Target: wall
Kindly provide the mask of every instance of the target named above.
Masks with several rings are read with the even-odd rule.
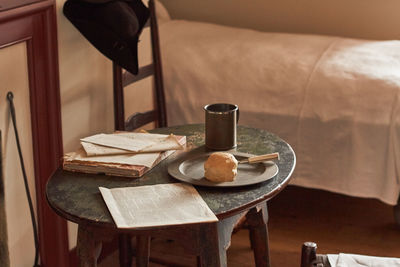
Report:
[[[24,42],[13,46],[0,49],[0,79],[1,83],[0,92],[0,128],[2,132],[3,158],[3,169],[5,193],[5,208],[7,220],[8,246],[9,250],[10,266],[17,267],[32,266],[34,259],[34,245],[33,234],[28,204],[24,186],[13,127],[9,112],[9,106],[6,100],[6,93],[11,90],[14,94],[14,102],[16,110],[16,117],[26,170],[34,206],[36,208],[33,159],[33,153],[31,129],[28,75],[26,46]]]
[[[113,130],[112,78],[112,64],[87,42],[62,14],[62,7],[65,1],[57,1],[57,12],[59,55],[60,86],[62,123],[64,152],[70,152],[76,150],[79,146],[79,139],[86,136],[99,132],[109,132]],[[75,224],[68,223],[70,249],[76,245],[76,234],[77,228]]]
[[[92,46],[73,26],[62,14],[62,7],[65,1],[57,1],[58,34],[59,50],[60,80],[63,132],[63,139],[65,152],[72,151],[78,148],[79,144],[79,138],[102,131],[108,132],[112,131],[114,126],[112,84],[112,63]],[[147,88],[151,85],[151,81],[148,79],[126,89],[126,112],[128,116],[132,112],[143,111],[153,104],[151,98],[152,92]],[[142,45],[148,46],[149,38],[147,28],[143,32],[139,49],[140,53]],[[150,62],[150,54],[138,54],[140,65],[146,64]]]
[[[395,0],[310,0],[202,0],[160,0],[167,8],[173,18],[203,21],[267,31],[306,33],[314,33],[371,39],[400,39],[400,22],[398,12],[400,8],[400,1]]]
[[[57,1],[58,40],[59,44],[59,57],[60,83],[62,114],[62,121],[64,152],[70,152],[75,150],[80,146],[79,139],[83,137],[102,132],[107,133],[112,132],[114,128],[112,73],[112,63],[93,47],[74,27],[62,14],[62,7],[65,0]],[[153,105],[151,87],[151,79],[146,79],[133,86],[126,88],[125,105],[126,114],[127,116],[134,112],[144,111]],[[76,224],[68,223],[70,249],[76,245],[77,228]],[[142,42],[140,43],[139,54],[141,50],[141,46],[148,46],[149,39],[148,30],[142,32]],[[150,53],[141,53],[139,56],[140,65],[150,63]]]

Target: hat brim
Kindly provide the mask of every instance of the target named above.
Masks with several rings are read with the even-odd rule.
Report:
[[[123,32],[126,27],[119,27],[122,25],[107,25],[110,21],[106,21],[100,16],[94,16],[93,11],[99,8],[108,8],[105,3],[103,7],[98,4],[90,4],[78,1],[69,0],[65,2],[63,10],[64,14],[70,21],[81,33],[86,39],[104,55],[131,73],[136,75],[138,72],[138,35],[142,29],[137,28],[137,31]],[[126,8],[118,7],[109,11],[105,9],[101,12],[112,12],[112,14],[105,14],[112,16],[124,16],[128,18],[122,22],[127,23],[137,24],[139,21],[132,21],[137,18],[133,9],[126,4]],[[127,17],[127,12],[132,12],[130,13]]]

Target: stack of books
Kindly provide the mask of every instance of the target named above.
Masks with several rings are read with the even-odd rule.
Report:
[[[111,134],[98,134],[81,139],[81,148],[77,151],[65,154],[62,167],[66,170],[88,173],[102,173],[109,175],[131,177],[140,177],[164,159],[173,153],[177,150],[182,150],[186,142],[186,136],[181,136],[145,133],[119,132]]]

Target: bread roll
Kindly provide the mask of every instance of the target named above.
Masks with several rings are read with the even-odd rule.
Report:
[[[206,179],[215,182],[225,182],[232,181],[236,178],[238,162],[233,155],[225,152],[216,152],[211,154],[207,160],[204,165],[205,175]]]

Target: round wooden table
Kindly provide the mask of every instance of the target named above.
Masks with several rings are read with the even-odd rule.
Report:
[[[99,187],[113,188],[120,187],[130,187],[179,182],[168,174],[167,169],[171,157],[164,160],[143,176],[139,178],[129,178],[71,172],[60,169],[54,173],[47,185],[46,193],[49,204],[58,215],[79,225],[77,245],[81,266],[95,266],[101,250],[101,243],[112,238],[118,234],[120,238],[120,266],[130,266],[131,261],[129,253],[129,236],[134,234],[137,238],[136,262],[138,266],[148,266],[150,236],[164,236],[175,240],[180,239],[185,245],[185,249],[199,256],[200,266],[226,266],[226,250],[229,246],[232,230],[239,219],[245,215],[250,232],[250,240],[255,256],[256,266],[269,266],[268,234],[267,227],[267,201],[284,189],[288,183],[295,166],[296,159],[293,149],[284,141],[275,135],[263,130],[238,125],[237,139],[238,145],[236,151],[257,155],[279,152],[280,160],[276,162],[279,168],[278,175],[262,183],[240,187],[226,188],[207,187],[195,186],[199,193],[210,208],[219,219],[217,223],[196,224],[164,227],[156,227],[144,230],[130,229],[117,229],[99,191]],[[187,146],[199,148],[204,145],[204,125],[197,124],[155,129],[151,132],[164,134],[187,135]]]

